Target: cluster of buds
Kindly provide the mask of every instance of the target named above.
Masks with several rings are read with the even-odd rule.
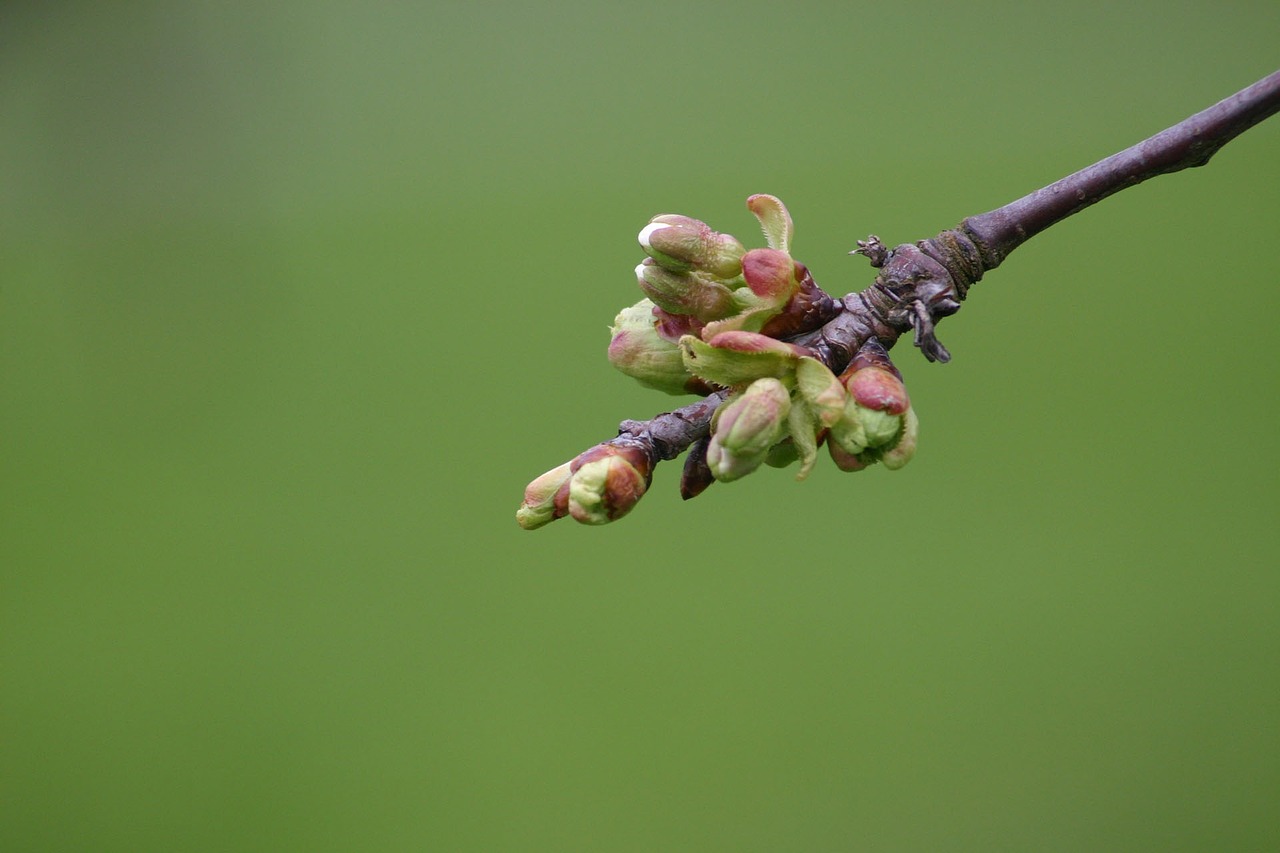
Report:
[[[896,471],[913,457],[917,441],[918,422],[899,374],[882,345],[873,338],[865,344],[838,378],[806,348],[753,333],[728,331],[705,343],[691,336],[682,340],[687,366],[705,379],[735,389],[714,414],[708,443],[691,448],[682,489],[687,498],[700,493],[712,480],[735,481],[767,463],[778,468],[799,461],[798,480],[808,476],[816,460],[817,448],[825,443],[836,466],[845,471],[859,471],[878,461]]]
[[[635,268],[637,283],[646,297],[616,316],[608,353],[613,366],[647,386],[673,394],[706,393],[711,389],[684,366],[678,346],[681,337],[692,335],[708,341],[726,331],[752,331],[775,337],[795,335],[818,328],[841,310],[841,303],[821,290],[804,265],[789,256],[794,224],[783,203],[772,195],[753,195],[746,202],[759,221],[769,247],[746,250],[740,241],[690,217],[668,213],[653,218],[639,234],[639,242],[648,256]]]
[[[785,340],[821,327],[843,309],[842,303],[819,289],[806,268],[789,255],[794,226],[786,207],[772,195],[754,195],[747,205],[759,220],[769,247],[747,250],[735,237],[717,232],[699,220],[672,214],[655,217],[638,236],[647,256],[635,271],[644,299],[620,312],[613,326],[608,358],[618,369],[647,386],[673,394],[725,394],[712,416],[709,435],[690,446],[681,483],[683,497],[694,497],[715,481],[734,481],[767,464],[778,468],[799,462],[798,480],[808,476],[824,442],[838,469],[855,472],[879,461],[892,470],[903,466],[915,452],[917,423],[900,376],[879,340],[868,339],[839,377],[811,349]],[[521,527],[531,530],[567,515],[585,524],[603,524],[626,515],[647,490],[657,458],[652,446],[625,434],[593,448],[531,482],[516,518]]]
[[[627,514],[645,493],[651,481],[654,461],[644,449],[636,444],[619,439],[597,445],[572,460],[545,473],[530,483],[526,489],[523,502],[516,515],[518,524],[525,529],[532,530],[567,515],[584,524],[598,525],[613,521]]]

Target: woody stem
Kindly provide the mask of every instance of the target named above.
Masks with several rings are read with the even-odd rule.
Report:
[[[956,228],[913,246],[902,246],[872,262],[888,264],[875,286],[843,298],[844,311],[806,339],[832,367],[838,370],[868,337],[878,336],[888,348],[902,329],[887,327],[885,299],[890,293],[905,303],[904,294],[919,300],[916,285],[928,280],[944,286],[956,300],[962,300],[969,285],[1000,264],[1019,245],[1052,225],[1117,192],[1155,176],[1204,165],[1223,145],[1280,110],[1280,74],[1279,70],[1247,88],[1137,144],[995,210],[967,218]],[[711,415],[724,396],[719,393],[646,421],[625,420],[618,431],[623,439],[646,441],[657,459],[672,459],[708,433]],[[889,276],[896,253],[902,270]],[[917,313],[926,307],[922,300],[913,304]]]
[[[978,247],[986,270],[993,269],[1019,245],[1057,222],[1121,190],[1158,175],[1204,165],[1221,147],[1242,133],[1280,110],[1280,70],[1222,101],[1137,144],[995,210],[965,219],[959,226]]]

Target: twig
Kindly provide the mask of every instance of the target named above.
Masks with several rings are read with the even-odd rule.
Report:
[[[1156,176],[1206,164],[1219,149],[1242,133],[1280,110],[1280,73],[1276,72],[1226,99],[1133,146],[993,211],[967,218],[958,227],[916,244],[905,244],[886,251],[874,235],[858,249],[882,272],[868,289],[843,297],[844,311],[819,330],[796,341],[816,349],[830,368],[838,373],[862,344],[874,335],[889,349],[903,332],[914,331],[916,343],[930,360],[947,361],[949,356],[932,332],[938,320],[955,312],[971,286],[1029,238],[1073,214],[1113,194]],[[646,421],[624,420],[619,434],[651,443],[656,459],[672,459],[709,431],[710,416],[722,398],[716,395]]]
[[[938,322],[958,311],[970,287],[1027,240],[1065,218],[1117,192],[1155,176],[1205,164],[1224,144],[1280,110],[1280,75],[1280,70],[1234,95],[1137,144],[1000,208],[971,217],[929,239],[888,249],[873,235],[855,249],[880,271],[870,288],[833,301],[813,287],[824,313],[814,323],[836,315],[815,330],[789,337],[780,332],[773,334],[821,360],[834,374],[840,374],[864,347],[884,354],[902,334],[911,333],[915,344],[929,361],[947,362],[951,356],[935,335]],[[680,488],[686,499],[701,492],[713,479],[706,463],[718,437],[707,442],[713,415],[728,396],[721,390],[691,404],[645,421],[623,420],[616,438],[598,445],[531,483],[517,519],[530,529],[567,514],[587,523],[603,523],[626,513],[647,488],[657,461],[673,459],[693,445]],[[846,470],[857,470],[865,461],[846,455],[836,463]],[[810,424],[791,436],[807,435],[811,464],[814,436]],[[791,226],[789,216],[775,224]]]

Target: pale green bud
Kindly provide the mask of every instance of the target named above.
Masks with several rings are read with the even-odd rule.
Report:
[[[858,416],[858,406],[852,400],[848,400],[845,405],[843,415],[830,426],[828,434],[828,444],[834,447],[839,447],[844,454],[853,455],[860,453],[867,447],[868,439],[866,432]]]
[[[869,444],[856,452],[835,439],[835,427],[828,437],[828,446],[832,459],[842,471],[860,471],[880,460],[892,471],[902,467],[914,456],[918,438],[918,420],[913,408],[909,408],[903,415],[894,417],[900,421],[900,430],[896,437],[881,445]],[[874,411],[860,407],[861,414]],[[841,424],[846,424],[847,420],[842,419]]]
[[[543,474],[530,483],[525,490],[524,500],[516,515],[516,519],[520,527],[527,530],[532,530],[542,526],[562,516],[563,512],[557,512],[555,498],[557,493],[568,481],[571,475],[571,463],[567,462]]]
[[[662,336],[658,330],[658,319],[654,314],[654,305],[648,298],[621,311],[615,319],[608,354],[609,360],[617,369],[648,387],[672,394],[694,393],[702,385],[685,368],[680,347]]]
[[[855,403],[853,407],[856,413],[854,415],[865,431],[868,446],[873,448],[886,446],[897,439],[902,429],[903,423],[903,416],[864,407]]]
[[[786,387],[775,378],[762,378],[756,380],[742,393],[730,399],[717,410],[707,454],[707,463],[717,480],[728,481],[738,479],[754,471],[768,457],[770,449],[784,436],[791,407],[790,395]]]
[[[846,406],[844,420],[858,422],[865,434],[865,444],[869,449],[886,448],[898,441],[905,427],[905,416],[911,405],[900,375],[882,345],[874,337],[863,345],[840,377],[850,399],[850,404]],[[843,449],[853,451],[849,443],[843,443]]]
[[[788,417],[788,430],[797,452],[801,465],[796,477],[797,480],[805,480],[810,473],[816,460],[817,438],[819,429],[813,408],[802,399],[793,402]]]
[[[913,408],[909,408],[905,414],[902,434],[897,443],[890,449],[884,452],[881,460],[886,467],[891,470],[896,470],[902,467],[914,457],[918,441],[918,420]]]

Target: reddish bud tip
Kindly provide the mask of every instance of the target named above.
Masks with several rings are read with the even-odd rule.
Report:
[[[748,251],[742,258],[742,275],[750,289],[758,296],[781,304],[794,294],[799,285],[797,265],[789,255],[782,251],[775,249],[762,248]]]

